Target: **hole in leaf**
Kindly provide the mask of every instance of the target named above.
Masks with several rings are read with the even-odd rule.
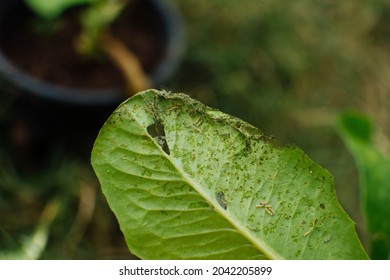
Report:
[[[170,152],[166,139],[165,133],[164,126],[161,122],[158,121],[152,124],[147,127],[147,131],[150,136],[154,138],[154,139],[157,143],[163,150],[165,153],[169,155],[171,153]]]
[[[225,199],[225,196],[223,192],[217,192],[216,195],[216,199],[219,205],[225,210],[227,209],[227,203]]]

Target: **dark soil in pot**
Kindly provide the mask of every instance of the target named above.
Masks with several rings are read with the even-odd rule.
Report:
[[[115,88],[124,86],[125,82],[117,67],[106,57],[102,57],[98,60],[91,60],[81,56],[75,51],[74,44],[80,29],[79,18],[81,8],[72,9],[65,13],[52,32],[39,30],[39,22],[29,10],[23,5],[17,5],[17,16],[8,17],[2,29],[0,40],[0,47],[5,55],[16,67],[38,79],[65,87],[81,89]],[[164,54],[164,37],[161,29],[162,23],[155,10],[149,8],[147,1],[135,1],[128,7],[112,27],[112,33],[129,47],[138,57],[145,71],[150,74],[161,60]]]

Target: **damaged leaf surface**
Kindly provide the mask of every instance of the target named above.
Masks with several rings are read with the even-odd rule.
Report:
[[[329,173],[309,159],[301,150],[294,146],[278,148],[256,128],[243,121],[206,106],[182,94],[176,94],[153,90],[149,90],[136,95],[119,106],[100,131],[92,153],[92,163],[106,197],[119,222],[131,252],[144,259],[363,259],[367,257],[357,237],[353,223],[340,206],[334,191],[333,180]]]

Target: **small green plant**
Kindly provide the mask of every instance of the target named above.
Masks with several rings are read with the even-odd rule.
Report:
[[[38,15],[43,18],[47,20],[53,20],[59,17],[66,9],[79,5],[95,3],[102,0],[53,0],[49,1],[39,0],[25,0],[25,3],[28,4],[31,9]]]
[[[92,152],[92,163],[108,202],[116,216],[131,252],[144,259],[364,259],[368,258],[356,234],[353,223],[339,204],[334,189],[333,178],[327,171],[308,158],[301,150],[294,146],[278,147],[256,128],[243,121],[206,106],[183,94],[176,94],[149,89],[134,96],[119,106],[100,131]]]
[[[120,16],[122,12],[131,2],[131,0],[55,0],[51,1],[41,0],[26,0],[26,2],[32,10],[42,19],[51,26],[57,26],[58,21],[65,10],[77,6],[84,5],[85,9],[81,16],[80,21],[82,30],[75,40],[74,44],[77,51],[83,56],[90,58],[90,59],[105,53],[110,57],[121,71],[126,79],[129,88],[132,93],[145,89],[151,86],[151,82],[143,70],[141,65],[135,54],[134,54],[119,40],[110,33],[110,25]]]

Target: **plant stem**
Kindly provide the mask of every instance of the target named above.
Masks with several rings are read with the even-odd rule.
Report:
[[[123,74],[126,80],[128,87],[130,91],[129,95],[132,95],[137,92],[150,88],[153,84],[143,69],[139,60],[136,55],[125,46],[123,42],[122,42],[109,33],[107,31],[102,37],[101,41],[101,45],[103,49],[110,57],[119,68]]]

